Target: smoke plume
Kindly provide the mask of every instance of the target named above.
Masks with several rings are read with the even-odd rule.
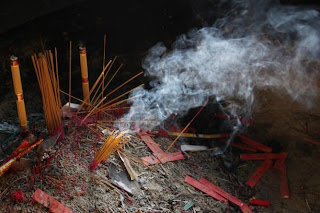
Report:
[[[232,9],[228,16],[217,20],[213,26],[195,30],[179,37],[169,50],[161,42],[151,48],[148,55],[144,60],[142,65],[149,77],[155,80],[151,82],[151,89],[140,89],[132,93],[131,96],[138,96],[131,101],[132,106],[130,110],[121,120],[137,121],[134,125],[149,129],[159,125],[172,114],[185,114],[189,109],[201,106],[209,97],[217,102],[224,101],[228,102],[221,109],[229,115],[250,117],[255,99],[255,91],[268,89],[278,93],[284,93],[290,96],[294,100],[309,106],[311,99],[317,95],[317,90],[314,81],[318,73],[309,67],[319,58],[320,36],[320,20],[318,11],[311,9],[283,5],[261,0],[254,0],[250,1],[231,1]]]

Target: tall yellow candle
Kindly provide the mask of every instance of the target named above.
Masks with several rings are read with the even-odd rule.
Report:
[[[85,100],[89,94],[89,89],[88,72],[87,61],[86,48],[85,46],[81,46],[79,47],[80,53],[80,60],[81,72],[82,82],[83,96],[83,100]],[[87,102],[88,103],[90,104],[90,97],[88,97]]]
[[[12,77],[13,81],[14,89],[16,97],[16,102],[17,106],[18,116],[22,132],[27,132],[28,130],[27,118],[24,100],[22,86],[20,72],[19,64],[18,59],[16,56],[12,56],[10,57],[11,67]]]

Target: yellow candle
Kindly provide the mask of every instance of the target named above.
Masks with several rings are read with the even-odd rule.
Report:
[[[13,81],[14,89],[16,97],[16,102],[17,106],[18,116],[22,132],[26,132],[28,131],[27,118],[25,107],[21,80],[20,73],[18,58],[14,56],[12,56],[10,57],[11,65],[12,77]]]
[[[86,51],[86,47],[82,46],[79,47],[80,53],[80,60],[81,72],[82,82],[83,96],[83,100],[86,100],[87,96],[88,98],[86,102],[90,104],[90,97],[88,97],[89,95],[89,86],[88,75],[87,58]]]

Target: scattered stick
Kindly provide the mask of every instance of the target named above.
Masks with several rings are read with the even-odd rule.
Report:
[[[92,100],[93,106],[99,99],[101,94],[102,98],[105,96],[102,96],[104,91],[106,88],[104,86],[105,79],[113,65],[117,57],[116,55],[114,59],[115,60],[111,60],[111,63],[109,67],[106,71],[106,74],[103,74],[103,78],[101,82],[100,83],[100,84],[96,90],[96,91],[92,99],[93,101]],[[100,93],[97,97],[98,92],[100,89],[101,88],[102,88]]]
[[[72,79],[71,74],[71,70],[72,54],[72,43],[70,40],[69,51],[69,114],[70,112],[71,96],[71,77]]]
[[[119,86],[115,89],[111,91],[111,92],[106,95],[106,97],[109,97],[110,96],[115,92],[130,82],[136,78],[143,74],[143,72],[139,72],[139,73],[132,77],[128,80]]]
[[[55,61],[56,75],[58,90],[59,92],[60,90],[59,78],[58,65],[57,53],[57,49],[55,46]],[[59,105],[61,109],[62,106],[60,96],[60,92],[58,95]]]
[[[104,104],[104,106],[107,106],[113,102],[128,94],[132,92],[137,89],[144,87],[144,84],[142,84],[130,90],[115,98]]]
[[[111,60],[110,60],[103,70],[100,75],[97,79],[92,88],[90,89],[89,94],[83,101],[83,102],[80,106],[77,112],[75,113],[78,114],[83,107],[85,103],[86,103],[89,98],[91,94],[94,90],[97,85],[101,79],[104,73],[108,67],[111,63]]]
[[[191,120],[184,128],[176,138],[169,146],[166,150],[165,153],[167,153],[172,147],[184,132],[191,124],[194,120],[197,117],[207,104],[208,103],[208,99],[203,106],[202,106]],[[160,161],[162,157],[164,157],[165,154],[162,154],[164,155],[160,158]]]
[[[71,95],[71,99],[72,98],[80,102],[80,103],[84,103],[84,102],[82,102],[84,101],[79,98],[75,97]],[[70,95],[62,90],[59,91],[65,95],[69,96]],[[85,104],[89,106],[93,106],[91,104],[87,103],[85,103]]]
[[[102,103],[103,103],[103,102],[106,98],[105,97],[92,109],[93,110],[89,112],[81,122],[80,125],[82,125],[85,120],[91,115],[92,115],[92,114],[97,107]]]
[[[104,40],[103,55],[103,65],[102,69],[104,69],[105,65],[106,51],[106,35],[104,35]],[[104,85],[105,77],[103,74],[102,86],[102,90],[101,95],[102,99],[104,97],[103,93],[104,89]]]

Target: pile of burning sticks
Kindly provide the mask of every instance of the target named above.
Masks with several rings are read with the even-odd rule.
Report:
[[[78,125],[87,127],[94,132],[105,138],[105,142],[95,155],[90,167],[93,171],[100,162],[106,160],[114,153],[129,141],[129,135],[124,131],[121,132],[115,129],[113,123],[116,119],[105,119],[116,110],[130,107],[122,107],[129,100],[136,97],[126,98],[131,92],[144,86],[144,84],[139,85],[115,97],[114,96],[118,91],[143,74],[143,72],[139,72],[128,79],[115,88],[110,90],[109,87],[123,66],[123,64],[113,71],[114,65],[117,59],[115,56],[113,60],[106,61],[106,36],[104,42],[103,69],[91,88],[89,87],[87,57],[86,47],[82,45],[79,46],[79,55],[81,72],[83,99],[72,96],[71,92],[72,42],[69,46],[69,93],[65,92],[60,89],[57,50],[55,47],[54,55],[50,49],[31,56],[42,97],[44,115],[48,132],[52,136],[59,134],[61,140],[64,135],[64,127],[67,121],[62,119],[63,116],[79,120]],[[10,57],[11,63],[12,76],[15,90],[18,115],[19,118],[23,141],[13,154],[1,164],[0,175],[4,173],[16,159],[20,158],[42,142],[44,139],[39,139],[36,143],[26,140],[30,135],[24,101],[20,73],[18,58],[14,56]],[[68,101],[63,107],[60,94],[68,96]],[[107,137],[100,133],[100,129],[107,129],[111,132]],[[79,104],[72,103],[72,99],[79,102]],[[25,140],[29,144],[25,147]],[[94,127],[91,125],[94,119]],[[100,119],[96,120],[97,116]]]
[[[92,171],[97,168],[98,164],[103,161],[108,159],[110,156],[110,155],[114,153],[118,150],[125,144],[129,141],[129,137],[124,131],[120,132],[118,131],[114,131],[116,132],[113,132],[108,136],[103,145],[98,151],[95,156],[90,166],[91,171]]]
[[[105,58],[105,47],[104,45],[103,69],[91,88],[89,86],[86,46],[80,45],[79,49],[80,64],[82,83],[83,99],[72,96],[71,83],[72,44],[70,41],[69,52],[69,89],[68,93],[60,89],[57,54],[57,48],[54,52],[47,50],[31,56],[41,93],[47,130],[50,135],[59,137],[64,135],[64,128],[68,119],[61,119],[65,116],[70,119],[68,125],[75,124],[74,128],[67,128],[73,130],[69,135],[81,128],[86,127],[104,141],[102,146],[98,148],[89,166],[90,171],[94,171],[100,163],[109,159],[111,155],[116,154],[123,162],[132,180],[136,179],[137,175],[130,166],[129,159],[122,149],[134,136],[128,134],[129,130],[120,131],[114,127],[117,117],[110,119],[114,111],[129,108],[128,106],[123,106],[127,101],[137,97],[124,98],[131,92],[144,86],[143,84],[134,87],[116,97],[112,97],[118,91],[143,74],[143,72],[137,73],[113,89],[109,90],[110,85],[122,68],[123,64],[113,70],[117,57],[107,62]],[[167,153],[180,137],[187,137],[207,139],[221,139],[225,141],[231,137],[232,133],[214,134],[198,134],[189,126],[207,104],[204,104],[185,127],[178,129],[173,127],[168,130],[163,129],[146,131],[136,126],[136,132],[143,142],[149,147],[153,154],[137,160],[146,166],[184,159],[183,152],[191,147],[181,147],[178,152]],[[278,171],[281,185],[281,193],[284,198],[289,198],[289,193],[286,172],[285,160],[288,153],[273,153],[271,148],[241,135],[235,135],[242,141],[230,145],[249,152],[265,152],[252,154],[242,154],[240,160],[263,160],[262,164],[246,183],[249,187],[254,187],[267,171],[272,169]],[[41,138],[30,137],[23,95],[18,58],[12,55],[11,60],[11,68],[19,120],[23,139],[20,145],[0,166],[0,177],[8,170],[12,164],[37,146],[43,143],[42,149],[51,146],[56,142],[46,142]],[[227,204],[231,202],[239,206],[242,211],[247,213],[252,212],[248,205],[202,177],[199,181],[187,175],[184,181],[218,200]],[[166,150],[162,150],[148,134],[175,137]],[[40,197],[44,197],[59,206],[61,205],[38,189],[33,198],[40,203],[46,202]],[[68,96],[68,102],[63,106],[61,102],[61,94]],[[191,151],[211,150],[198,146]],[[250,201],[250,204],[261,204],[260,200]],[[251,120],[242,119],[241,122],[251,123]],[[216,114],[217,117],[225,119],[226,117]],[[73,104],[72,100],[78,101],[80,104]],[[38,158],[41,162],[42,156]],[[43,154],[43,150],[39,153]]]

